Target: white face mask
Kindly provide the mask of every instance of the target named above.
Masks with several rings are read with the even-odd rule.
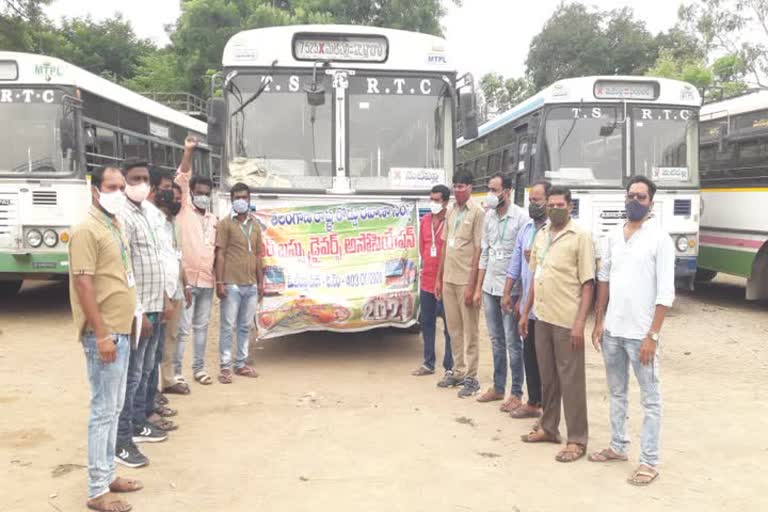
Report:
[[[102,208],[111,215],[117,215],[124,207],[127,200],[126,196],[121,190],[111,192],[103,192],[99,191],[99,196],[98,201]]]
[[[501,199],[495,193],[489,192],[484,202],[486,207],[490,209],[497,209],[502,203]]]
[[[431,214],[436,215],[443,211],[443,206],[442,202],[432,201],[430,205]]]
[[[210,197],[203,195],[195,195],[192,199],[193,205],[198,208],[202,210],[207,210],[210,204]]]
[[[137,203],[140,203],[145,200],[148,196],[150,191],[150,186],[146,183],[141,183],[137,185],[127,185],[125,193],[128,197],[128,198]]]

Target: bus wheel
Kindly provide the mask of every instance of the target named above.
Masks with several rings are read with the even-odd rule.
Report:
[[[15,280],[13,281],[0,281],[0,298],[5,297],[10,297],[16,295],[22,286],[23,280]]]
[[[696,272],[695,279],[696,282],[707,282],[712,281],[716,277],[717,273],[716,271],[709,270],[698,268]]]

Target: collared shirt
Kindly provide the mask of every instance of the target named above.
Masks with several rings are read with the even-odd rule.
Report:
[[[429,213],[422,218],[420,228],[420,243],[419,245],[422,264],[421,277],[421,290],[434,294],[439,262],[439,256],[444,244],[442,237],[442,233],[445,228],[445,218],[435,226],[433,224],[433,215]]]
[[[507,277],[513,279],[517,287],[518,283],[522,287],[521,305],[524,305],[529,296],[533,277],[529,264],[531,250],[535,237],[539,230],[536,226],[534,221],[530,220],[519,232],[515,244],[512,256],[507,271]],[[537,319],[532,308],[529,314],[529,319],[533,320]]]
[[[472,263],[475,251],[481,249],[484,210],[470,199],[462,208],[455,204],[448,213],[445,228],[441,236],[446,243],[443,277],[444,283],[456,285],[467,285],[472,271]]]
[[[553,237],[549,223],[540,230],[535,239],[529,262],[530,268],[534,275],[534,306],[536,315],[539,320],[568,329],[572,328],[578,312],[583,284],[595,279],[595,262],[593,242],[590,234],[577,225],[575,221],[569,220],[568,224]]]
[[[165,274],[161,255],[159,235],[154,231],[150,217],[155,214],[156,207],[147,201],[142,202],[141,206],[137,206],[129,200],[119,216],[125,227],[125,233],[130,245],[132,268],[136,283],[138,301],[144,313],[155,313],[163,311],[164,307],[165,281]]]
[[[502,296],[506,280],[506,275],[513,252],[519,230],[530,220],[527,213],[516,205],[511,204],[503,216],[499,217],[497,210],[488,210],[485,215],[481,245],[482,251],[478,267],[487,271],[482,286],[483,292],[498,297]],[[519,286],[514,286],[513,295],[519,295]]]
[[[129,245],[124,233],[123,227],[117,219],[111,219],[97,207],[91,206],[88,216],[73,229],[68,245],[69,257],[69,285],[72,314],[78,338],[82,336],[85,330],[94,328],[87,325],[87,320],[80,304],[75,285],[75,277],[79,275],[93,275],[93,284],[99,312],[110,333],[115,334],[130,334],[136,302],[136,289],[129,285],[127,272],[131,270],[130,265],[131,257]]]
[[[602,258],[598,281],[609,282],[610,291],[608,307],[605,322],[605,329],[613,336],[631,339],[644,339],[649,333],[657,304],[671,308],[675,297],[674,271],[675,263],[675,251],[671,237],[659,227],[646,222],[626,241],[622,225],[608,236],[605,252]]]
[[[185,173],[177,172],[175,181],[182,188],[182,200],[181,209],[176,219],[181,232],[182,262],[188,285],[203,288],[211,288],[215,285],[214,270],[217,219],[213,213],[207,211],[202,216],[192,203],[190,192],[190,180],[191,172]]]
[[[168,298],[175,300],[179,300],[183,295],[180,272],[181,256],[182,256],[180,235],[175,221],[170,221],[167,216],[160,210],[156,208],[153,210],[148,211],[148,216],[157,235],[160,245],[160,252],[163,263],[163,268],[165,276],[165,293]]]
[[[216,234],[216,247],[222,249],[224,261],[224,274],[223,279],[225,284],[252,285],[257,283],[257,265],[263,253],[261,230],[260,224],[249,215],[242,224],[234,215],[223,218],[218,224]]]

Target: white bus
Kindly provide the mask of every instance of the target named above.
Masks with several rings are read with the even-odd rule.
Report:
[[[267,285],[273,297],[263,303],[260,325],[268,336],[308,330],[362,330],[383,325],[403,326],[414,322],[415,301],[404,304],[390,296],[414,296],[412,279],[398,278],[418,272],[418,251],[414,265],[410,244],[418,230],[418,201],[426,201],[433,185],[452,182],[457,118],[462,116],[465,132],[476,131],[472,79],[458,78],[443,39],[430,35],[364,26],[310,25],[265,28],[240,32],[231,38],[224,49],[220,84],[224,95],[210,102],[208,141],[225,144],[219,211],[229,209],[228,188],[240,181],[249,185],[267,237]],[[395,251],[384,250],[367,265],[355,261],[353,234],[366,235],[365,229],[379,230],[365,217],[378,208],[396,211],[399,218],[407,212],[407,250],[398,258]],[[314,241],[296,225],[313,232],[303,215],[318,219],[323,215],[345,219],[346,223],[328,222],[327,233],[339,237],[340,250],[335,240]],[[372,237],[368,242],[358,241],[369,255],[393,242]],[[317,314],[292,319],[296,310],[314,307]],[[469,89],[460,103],[458,90],[463,82]],[[387,299],[370,302],[368,298],[382,295]],[[335,310],[336,320],[322,323]],[[350,274],[357,266],[368,270]]]
[[[185,137],[191,134],[204,138],[206,124],[61,60],[40,55],[0,51],[0,296],[16,293],[25,279],[55,279],[67,276],[67,245],[70,227],[84,215],[90,203],[90,193],[86,184],[89,171],[104,165],[119,165],[126,158],[142,158],[159,168],[174,170],[180,161]],[[194,156],[196,173],[211,174],[218,163],[206,145]]]
[[[541,178],[571,188],[574,200],[574,216],[581,225],[593,233],[598,257],[602,251],[604,235],[624,219],[624,190],[628,179],[636,174],[648,176],[658,185],[653,218],[672,235],[677,250],[676,273],[679,284],[691,287],[696,270],[699,217],[698,136],[698,114],[701,101],[698,91],[689,84],[668,79],[622,76],[596,76],[561,80],[480,127],[478,137],[473,141],[459,140],[458,170],[467,170],[474,175],[476,192],[483,192],[490,176],[498,172],[508,173],[514,177],[516,204],[524,205],[526,187]]]
[[[768,298],[768,211],[765,206],[768,199],[768,91],[759,91],[723,101],[703,105],[701,112],[700,157],[703,211],[701,225],[701,246],[699,258],[699,279],[711,280],[719,272],[748,278],[746,296],[749,301]]]

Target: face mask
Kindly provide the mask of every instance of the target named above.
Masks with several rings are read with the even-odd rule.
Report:
[[[560,227],[564,226],[567,222],[569,217],[569,212],[567,208],[547,208],[548,216],[552,224],[556,227]]]
[[[140,203],[145,200],[148,196],[150,191],[150,186],[146,183],[142,183],[137,185],[127,185],[126,188],[125,193],[129,199],[136,203]]]
[[[197,208],[203,210],[207,210],[210,204],[210,197],[205,195],[196,195],[192,197],[193,205]]]
[[[120,190],[112,192],[103,192],[99,191],[99,196],[98,200],[100,205],[105,211],[111,215],[115,215],[121,211],[125,205],[127,200],[125,194]]]
[[[434,201],[430,203],[430,208],[431,212],[433,215],[437,215],[442,212],[443,208],[443,204],[439,202]]]
[[[236,199],[233,203],[233,211],[237,214],[244,214],[248,212],[250,208],[249,202],[244,199]]]
[[[456,202],[462,205],[468,201],[470,194],[469,190],[467,189],[466,189],[462,191],[454,191]]]
[[[630,200],[625,203],[627,218],[631,221],[638,221],[643,219],[648,214],[649,210],[649,206],[644,205],[636,200]]]
[[[490,193],[486,196],[485,203],[486,207],[490,209],[495,209],[499,207],[502,203],[499,198],[499,197],[492,193]]]
[[[546,205],[538,205],[535,203],[530,203],[528,209],[530,218],[535,221],[539,221],[545,218],[547,214],[547,209]]]

